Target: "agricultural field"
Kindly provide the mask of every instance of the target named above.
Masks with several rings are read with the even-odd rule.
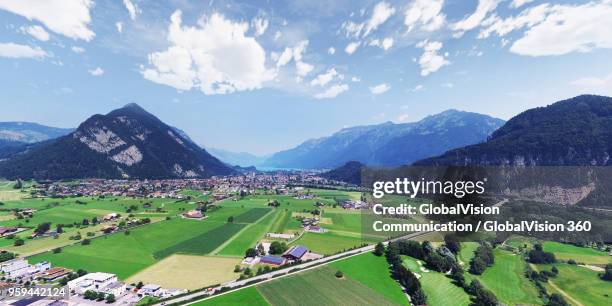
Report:
[[[291,245],[303,245],[314,252],[327,255],[331,255],[336,253],[356,247],[360,246],[365,242],[358,236],[352,237],[343,235],[339,235],[331,233],[314,233],[308,232],[292,242]]]
[[[231,306],[240,305],[261,306],[265,306],[270,305],[259,292],[256,287],[253,286],[237,291],[225,294],[193,304],[195,306]]]
[[[385,257],[377,257],[369,252],[337,261],[325,266],[320,267],[291,276],[285,277],[208,299],[194,305],[238,305],[233,303],[253,305],[304,305],[304,301],[308,301],[308,305],[408,305],[408,300],[398,284],[390,276]],[[339,270],[345,275],[341,278],[337,278],[334,274]]]
[[[599,265],[604,265],[612,262],[612,256],[610,256],[605,252],[599,251],[591,248],[574,246],[575,245],[566,244],[558,242],[547,241],[543,243],[543,251],[554,253],[557,259],[566,261],[572,259],[580,263]]]
[[[215,255],[232,256],[243,257],[247,249],[255,246],[258,241],[268,233],[273,221],[282,210],[275,210],[267,209],[267,214],[255,223],[252,223],[243,228],[236,236],[219,247],[219,251],[216,250],[212,252]]]
[[[612,282],[606,281],[599,279],[598,273],[587,268],[579,266],[566,264],[555,264],[560,273],[555,278],[549,278],[549,281],[545,285],[549,293],[559,293],[565,296],[566,300],[570,303],[576,305],[612,305]],[[537,265],[537,270],[550,270],[553,265]]]
[[[125,281],[128,283],[136,283],[140,281],[147,283],[152,283],[160,285],[166,288],[182,288],[191,290],[205,287],[226,282],[238,278],[239,274],[233,272],[234,266],[240,263],[241,259],[207,256],[199,256],[176,254],[170,256],[143,270],[130,277]]]
[[[101,237],[92,240],[90,245],[76,245],[63,248],[62,253],[54,254],[49,252],[31,257],[32,262],[47,260],[58,266],[68,267],[74,269],[84,269],[90,271],[103,271],[117,274],[121,279],[125,279],[143,269],[154,264],[160,259],[179,252],[204,255],[217,247],[239,230],[243,225],[208,221],[186,220],[176,218],[171,220],[159,222],[131,230],[128,236],[122,232]]]
[[[464,289],[455,285],[450,278],[443,274],[438,272],[429,270],[423,267],[423,263],[411,257],[405,256],[403,258],[403,263],[405,266],[419,277],[419,281],[427,297],[427,304],[433,306],[439,306],[452,305],[461,306],[470,304],[470,297],[464,290]]]

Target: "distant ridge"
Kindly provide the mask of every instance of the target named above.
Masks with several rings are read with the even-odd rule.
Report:
[[[485,141],[492,133],[503,124],[503,120],[480,114],[455,110],[448,110],[441,113],[427,117],[417,122],[397,124],[389,122],[376,125],[360,126],[343,129],[331,136],[306,141],[294,148],[276,153],[264,162],[261,166],[279,168],[326,169],[338,167],[350,161],[357,161],[369,166],[396,166],[408,164],[421,159],[441,154],[450,149]]]

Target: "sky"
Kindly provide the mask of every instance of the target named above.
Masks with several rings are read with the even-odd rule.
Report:
[[[168,124],[181,128],[202,146],[261,154],[267,154],[292,147],[308,139],[329,135],[345,127],[386,122],[410,122],[452,108],[508,119],[522,111],[586,93],[612,95],[612,1],[462,0],[358,1],[350,0],[237,1],[51,0],[0,0],[0,121],[30,121],[58,127],[74,127],[95,113],[105,113],[129,103],[137,103]]]

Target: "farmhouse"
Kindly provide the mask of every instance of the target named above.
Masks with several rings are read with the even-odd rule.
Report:
[[[203,215],[201,211],[197,210],[192,210],[183,214],[184,217],[186,218],[195,219],[199,219],[203,218]]]
[[[316,225],[312,225],[305,228],[308,232],[319,233],[325,233],[326,231],[325,229],[320,227],[321,226]]]
[[[0,271],[1,271],[8,277],[13,277],[19,275],[21,275],[29,266],[29,264],[27,260],[23,259],[15,259],[1,263],[0,264]]]
[[[266,256],[261,257],[260,262],[266,264],[278,266],[282,266],[283,265],[287,262],[286,258],[277,256],[270,255],[266,255]]]
[[[104,221],[111,221],[116,219],[120,216],[116,213],[110,213],[106,215],[103,218]]]
[[[283,239],[284,239],[288,240],[293,238],[296,236],[293,234],[273,233],[267,233],[266,236],[270,238]]]
[[[55,267],[43,272],[39,274],[39,278],[43,280],[48,282],[57,280],[67,275],[73,271],[70,269],[65,268],[61,267]]]
[[[289,260],[296,261],[301,260],[301,258],[309,251],[306,247],[299,245],[292,247],[281,256]]]
[[[16,227],[1,227],[0,225],[0,235],[3,236],[9,235],[14,233],[18,230],[17,229]]]
[[[145,285],[138,291],[139,295],[157,296],[160,292],[161,287],[160,285],[152,284],[148,284],[146,285]]]
[[[117,276],[114,274],[99,272],[90,273],[70,281],[68,283],[69,290],[78,294],[84,294],[87,290],[109,294],[114,294],[115,296],[119,296],[125,292],[126,288],[125,284],[119,282]]]

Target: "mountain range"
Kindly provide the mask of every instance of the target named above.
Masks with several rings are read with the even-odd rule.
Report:
[[[0,122],[0,146],[9,144],[32,143],[43,141],[66,135],[74,131],[72,128],[57,128],[29,122]]]
[[[7,160],[0,162],[0,176],[8,178],[64,179],[97,177],[95,178],[189,178],[231,174],[235,171],[184,136],[177,129],[167,125],[154,116],[135,104],[129,104],[124,107],[113,111],[105,115],[94,115],[79,125],[76,130],[67,135],[35,145],[27,150],[14,154]]]
[[[294,148],[276,153],[262,163],[262,166],[280,168],[324,169],[337,167],[349,161],[357,161],[369,166],[396,166],[408,164],[421,159],[441,154],[451,149],[485,141],[497,128],[504,124],[503,120],[480,114],[455,110],[448,110],[441,113],[429,116],[417,122],[396,124],[391,122],[376,125],[360,126],[343,129],[330,136],[306,141]]]
[[[492,134],[489,140],[485,142],[451,150],[439,156],[429,158],[416,162],[415,165],[504,165],[529,166],[605,166],[610,164],[610,153],[612,153],[612,97],[589,95],[582,95],[573,98],[557,102],[551,105],[536,108],[525,111],[514,117]]]

